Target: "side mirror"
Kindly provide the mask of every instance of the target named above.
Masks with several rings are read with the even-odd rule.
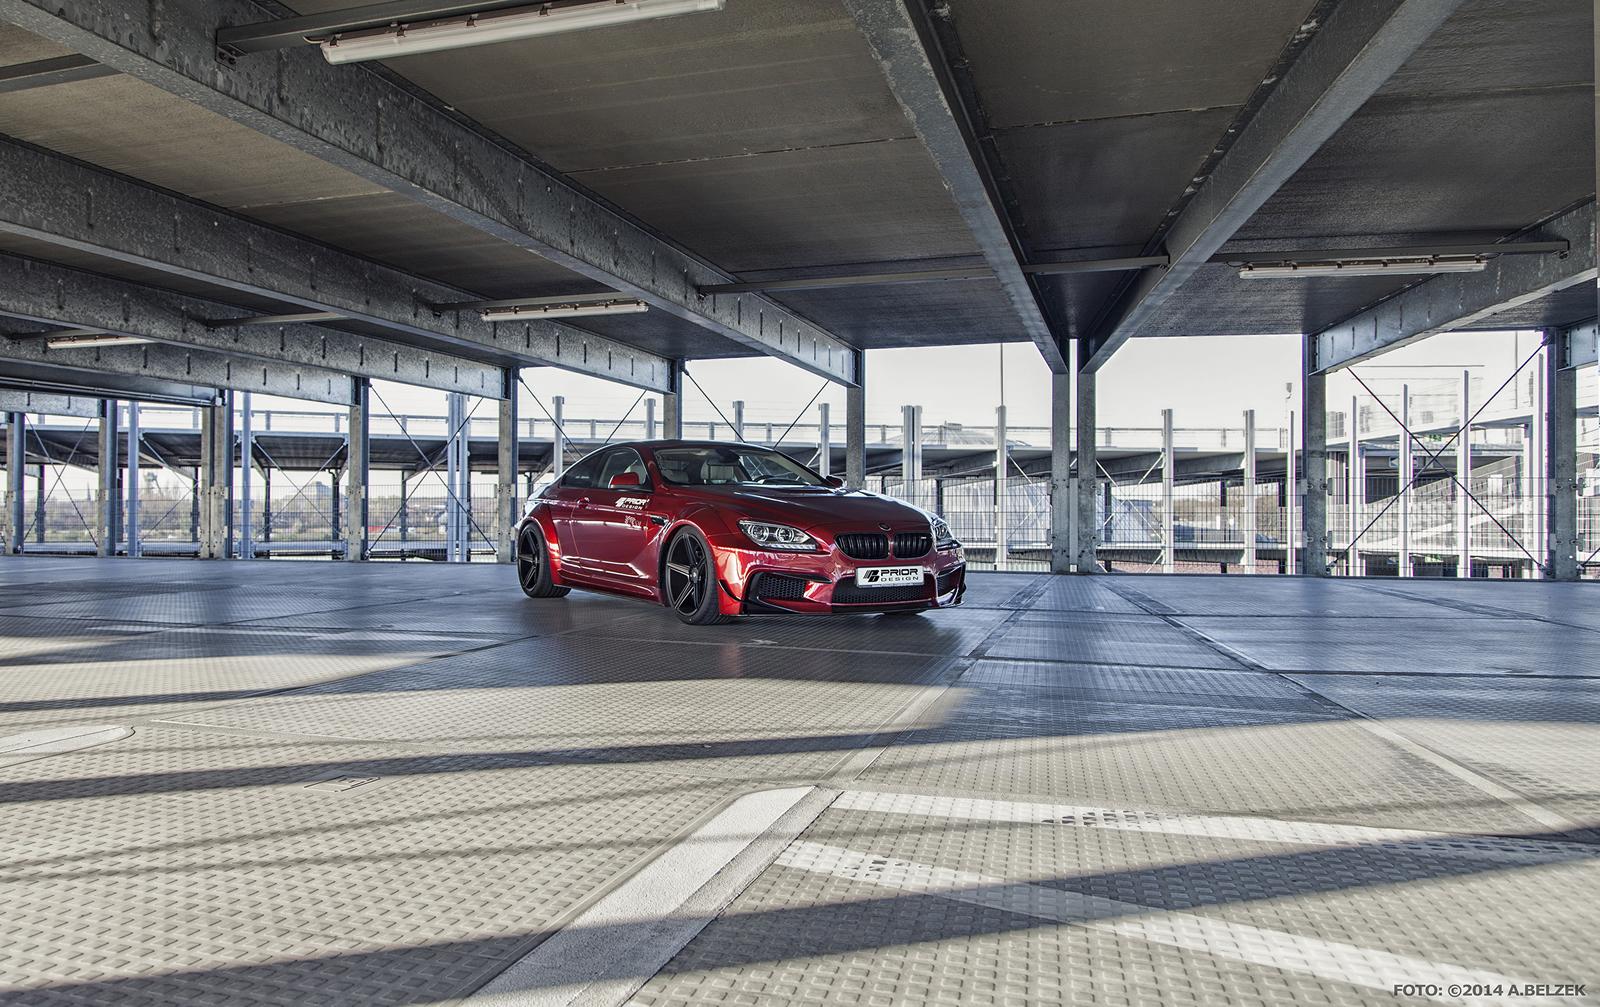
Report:
[[[624,490],[638,487],[642,485],[639,475],[635,472],[625,471],[615,475],[609,480],[608,488],[612,490]]]
[[[827,485],[834,488],[843,488],[846,482],[840,477],[832,475],[822,477]]]

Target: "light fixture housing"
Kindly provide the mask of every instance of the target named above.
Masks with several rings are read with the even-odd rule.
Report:
[[[407,24],[403,23],[335,35],[319,41],[323,57],[332,65],[398,57],[643,21],[685,14],[723,10],[726,0],[601,0],[576,6],[557,6],[549,3]]]
[[[648,306],[643,300],[617,300],[594,303],[556,303],[525,305],[484,311],[481,317],[484,322],[529,321],[554,318],[601,315],[632,314],[647,312]]]
[[[1364,277],[1399,275],[1429,275],[1441,273],[1457,273],[1482,272],[1488,264],[1484,258],[1467,259],[1447,259],[1288,263],[1265,265],[1245,265],[1239,269],[1239,277],[1245,279],[1270,279],[1337,276]]]
[[[113,333],[96,333],[92,334],[65,335],[49,337],[45,340],[46,349],[72,349],[149,344],[152,340],[135,336]]]

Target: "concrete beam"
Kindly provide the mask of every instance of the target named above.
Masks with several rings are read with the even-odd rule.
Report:
[[[1565,256],[1509,256],[1492,259],[1481,273],[1437,274],[1315,335],[1315,370],[1324,371],[1346,366],[1428,336],[1476,324],[1505,311],[1581,283],[1593,284],[1597,278],[1595,204],[1590,202],[1537,228],[1540,235],[1567,239],[1572,250]]]
[[[757,294],[702,298],[697,287],[733,281],[733,277],[671,244],[536,161],[369,67],[329,66],[315,46],[307,45],[231,60],[218,60],[217,31],[261,21],[261,9],[247,0],[165,0],[160,5],[129,5],[121,0],[0,0],[1,18],[421,204],[456,221],[530,251],[590,279],[747,346],[843,383],[854,382],[851,347],[806,319]],[[534,329],[548,346],[561,329],[543,322]],[[627,383],[662,389],[643,373]],[[458,296],[424,298],[434,303],[466,299]],[[513,323],[513,334],[519,336],[529,323]],[[620,346],[594,337],[593,347]],[[569,366],[562,359],[527,362]]]
[[[99,416],[99,399],[94,397],[16,390],[0,389],[0,413],[37,414],[83,418],[95,418]]]
[[[48,325],[56,323],[125,334],[282,365],[315,367],[361,377],[388,380],[446,391],[462,391],[481,396],[499,396],[503,384],[501,367],[465,357],[309,324],[287,323],[247,330],[223,328],[199,320],[245,316],[238,308],[61,266],[0,254],[0,314]]]
[[[1095,326],[1080,366],[1093,370],[1101,367],[1121,345],[1145,327],[1163,306],[1281,186],[1325,144],[1464,1],[1460,0],[1340,0],[1320,25],[1307,25],[1316,32],[1276,82],[1163,236],[1169,267],[1143,272]]]
[[[1562,335],[1565,346],[1564,353],[1569,367],[1579,367],[1600,363],[1600,324],[1589,322],[1584,324],[1566,329]]]
[[[80,375],[90,387],[106,376],[135,376],[211,389],[234,389],[344,405],[349,403],[349,384],[347,376],[321,368],[266,363],[226,354],[158,343],[71,349],[49,349],[42,338],[0,333],[0,362],[44,365],[54,372]]]
[[[1069,367],[1061,336],[1050,326],[1034,283],[1023,270],[1023,248],[1009,219],[989,165],[977,142],[972,115],[950,75],[949,62],[932,23],[924,0],[844,0],[844,5],[863,34],[906,117],[926,147],[983,256],[1026,331],[1039,348],[1052,372],[1065,372]]]
[[[130,179],[12,141],[0,140],[0,232],[260,297],[266,297],[380,327],[410,344],[490,362],[549,365],[659,391],[667,366],[665,358],[556,321],[487,323],[476,308],[435,312],[429,305],[466,301],[475,295],[367,260]],[[242,317],[248,313],[235,310],[225,314]]]

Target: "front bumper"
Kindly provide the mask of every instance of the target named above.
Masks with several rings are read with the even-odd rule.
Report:
[[[723,610],[729,614],[780,612],[807,614],[896,611],[949,607],[960,603],[965,591],[966,564],[961,550],[933,551],[916,560],[857,561],[837,552],[788,554],[738,548],[719,549],[719,564],[724,596]],[[924,574],[922,584],[891,587],[857,587],[854,582],[857,568],[920,566]]]

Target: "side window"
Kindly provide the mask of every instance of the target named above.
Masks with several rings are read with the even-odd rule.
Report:
[[[618,448],[605,453],[595,485],[596,488],[609,488],[612,478],[620,474],[630,472],[638,477],[640,491],[650,490],[648,473],[643,461],[638,452],[631,448]]]
[[[580,461],[569,470],[560,481],[560,485],[565,488],[591,488],[596,485],[596,477],[604,460],[612,452],[604,452],[590,455]]]

